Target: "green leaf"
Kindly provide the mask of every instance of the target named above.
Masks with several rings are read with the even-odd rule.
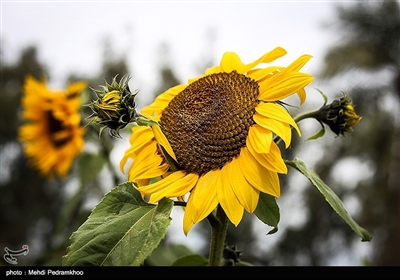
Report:
[[[309,140],[315,140],[324,136],[325,132],[325,128],[322,124],[322,128],[316,133],[308,138],[306,139]]]
[[[141,265],[145,260],[159,244],[164,237],[171,220],[170,215],[173,205],[173,201],[166,198],[163,199],[156,205],[149,204],[143,201],[141,195],[134,187],[132,183],[123,183],[114,188],[108,193],[103,198],[93,210],[88,219],[70,237],[71,244],[67,249],[67,254],[63,259],[63,265],[71,266],[75,265],[80,266],[94,265],[92,266],[107,265],[122,266],[135,265],[133,266]]]
[[[316,88],[315,88],[322,96],[324,100],[324,102],[323,106],[325,106],[328,100],[328,97],[320,90]]]
[[[81,204],[87,186],[91,181],[95,179],[101,170],[104,164],[104,158],[96,154],[87,153],[85,152],[80,155],[77,161],[77,165],[78,174],[80,181],[80,186],[75,192],[66,202],[61,211],[60,217],[56,226],[55,231],[57,235],[66,229],[68,224],[71,222],[71,218],[74,218],[74,214],[76,214]]]
[[[275,228],[268,233],[268,234],[272,234],[276,232],[277,232],[278,228],[277,228],[280,218],[279,208],[276,202],[276,200],[273,196],[263,193],[260,192],[260,195],[258,204],[256,209],[254,213],[261,221],[270,226],[274,227]]]
[[[208,264],[208,260],[204,257],[200,255],[194,254],[195,255],[190,255],[182,257],[177,260],[173,263],[173,266],[207,266]]]
[[[311,182],[325,198],[326,200],[334,210],[351,228],[356,234],[362,238],[362,241],[370,241],[372,237],[370,235],[367,231],[358,225],[348,213],[339,197],[326,185],[314,171],[306,166],[304,162],[297,158],[292,161],[286,161],[287,164],[295,168],[303,174],[307,178],[311,181]]]
[[[104,158],[98,154],[84,153],[80,155],[80,156],[77,163],[78,163],[78,172],[80,180],[82,185],[86,185],[90,182],[95,179],[102,169],[104,164]]]
[[[162,246],[158,246],[146,260],[146,264],[150,266],[171,266],[175,260],[176,261],[179,258],[185,256],[194,254],[195,253],[186,246],[181,244],[169,244],[171,245]]]

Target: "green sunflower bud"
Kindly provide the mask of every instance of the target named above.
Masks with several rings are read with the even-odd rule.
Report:
[[[237,250],[235,245],[231,246],[225,245],[224,249],[223,250],[224,265],[227,266],[232,266],[239,262],[240,262],[240,258],[242,254],[242,251]]]
[[[319,121],[328,125],[333,132],[338,136],[340,135],[344,135],[345,132],[352,131],[354,126],[362,119],[355,111],[351,98],[347,95],[343,93],[343,96],[334,100],[333,102],[320,108],[315,117]]]
[[[105,86],[101,86],[102,90],[93,90],[99,99],[93,101],[87,106],[91,108],[93,112],[88,118],[90,120],[89,124],[93,122],[104,126],[100,130],[99,135],[108,126],[110,135],[114,137],[121,138],[118,130],[122,129],[131,122],[135,122],[139,115],[136,111],[135,97],[138,92],[138,90],[131,92],[128,85],[130,77],[128,75],[124,75],[118,83],[115,76],[113,79],[111,85],[106,82]]]

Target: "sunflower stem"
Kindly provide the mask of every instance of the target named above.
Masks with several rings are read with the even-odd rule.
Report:
[[[301,121],[302,120],[309,118],[313,118],[318,114],[319,110],[315,110],[317,111],[312,111],[301,115],[296,117],[295,119],[294,117],[294,121],[297,123]]]
[[[114,165],[111,161],[111,156],[112,146],[111,139],[105,138],[103,138],[103,141],[100,141],[100,152],[103,156],[106,161],[107,167],[108,167],[111,174],[114,185],[115,186],[117,186],[119,182],[119,179]]]
[[[227,233],[228,225],[228,219],[225,212],[219,204],[217,210],[216,217],[213,217],[213,219],[209,219],[211,227],[211,241],[209,255],[209,266],[219,266],[223,265],[223,253],[225,245],[225,241]]]
[[[303,120],[309,118],[316,118],[314,117],[318,114],[319,110],[315,110],[317,111],[311,111],[298,116],[295,118],[294,119],[295,122],[298,123]],[[273,140],[274,140],[274,142],[278,144],[282,139],[278,136],[276,135]]]

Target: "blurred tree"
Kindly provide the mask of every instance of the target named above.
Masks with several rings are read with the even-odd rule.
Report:
[[[1,191],[0,202],[1,207],[0,222],[1,233],[0,240],[1,248],[8,247],[13,250],[19,249],[25,244],[31,247],[31,253],[28,258],[38,257],[35,253],[47,250],[53,245],[51,237],[53,226],[56,222],[59,212],[59,206],[62,200],[62,193],[60,189],[64,182],[56,180],[49,182],[27,164],[27,159],[23,153],[21,144],[17,140],[18,128],[20,124],[20,102],[22,94],[21,89],[26,75],[30,74],[38,79],[47,78],[46,67],[37,60],[37,50],[34,46],[24,49],[15,64],[9,65],[5,63],[1,64],[0,124],[0,142],[1,166],[0,187]]]
[[[323,139],[316,140],[316,148],[323,155],[314,168],[320,176],[345,203],[351,201],[356,210],[354,217],[359,224],[367,229],[374,236],[368,248],[374,248],[366,253],[356,253],[360,241],[339,218],[311,185],[304,191],[306,210],[309,215],[304,227],[287,229],[274,254],[266,255],[264,261],[270,264],[299,265],[328,265],[334,263],[334,258],[348,259],[354,262],[376,265],[400,265],[400,257],[398,253],[400,248],[400,190],[399,186],[400,154],[399,142],[400,130],[399,120],[400,76],[400,9],[398,1],[382,1],[372,2],[360,1],[355,4],[337,7],[338,24],[334,25],[342,36],[338,44],[327,51],[324,67],[319,78],[330,84],[331,92],[326,92],[329,96],[339,97],[342,90],[350,94],[358,112],[363,118],[353,133],[347,135],[346,139],[329,140],[333,133],[326,134]],[[352,177],[365,170],[360,179],[355,182],[343,179],[346,174],[346,167],[339,168],[348,162],[352,162]],[[299,146],[293,145],[292,150],[298,150]],[[368,258],[363,260],[366,256],[361,254],[369,254]]]
[[[361,199],[360,223],[364,224],[375,231],[373,243],[374,249],[372,263],[378,265],[400,265],[400,257],[398,253],[400,249],[400,188],[398,183],[400,179],[400,150],[399,146],[400,126],[399,118],[400,108],[400,5],[398,1],[385,0],[377,2],[364,2],[360,1],[352,7],[346,9],[342,7],[337,8],[342,29],[348,37],[339,45],[329,50],[326,56],[326,65],[322,73],[322,77],[331,78],[340,76],[349,77],[357,75],[364,75],[368,77],[369,82],[361,84],[350,84],[351,92],[359,113],[364,116],[364,124],[360,133],[354,134],[354,142],[360,144],[353,148],[355,153],[363,160],[373,162],[375,174],[368,182],[361,183],[355,190]]]
[[[98,177],[94,178],[77,173],[72,175],[64,181],[56,178],[49,180],[43,177],[33,168],[27,164],[27,159],[17,138],[18,129],[21,123],[20,112],[20,104],[25,76],[29,74],[40,80],[44,78],[50,80],[50,76],[44,65],[37,58],[38,51],[36,47],[32,46],[23,50],[15,63],[1,63],[0,124],[0,150],[1,154],[0,177],[0,186],[1,190],[0,203],[2,210],[0,214],[0,248],[8,247],[13,250],[20,249],[22,245],[29,245],[30,251],[27,257],[19,259],[18,263],[24,265],[60,265],[66,248],[69,244],[69,237],[84,221],[90,213],[85,204],[96,198],[101,199],[105,192],[121,181],[110,161],[109,163],[112,185],[104,186],[104,178]],[[111,49],[106,46],[104,50],[104,59],[100,71],[94,72],[92,76],[85,78],[72,73],[65,82],[72,82],[85,79],[89,86],[96,88],[97,85],[104,84],[104,80],[110,82],[114,76],[128,74],[128,68],[126,62],[123,58],[117,59]],[[95,130],[94,133],[87,133],[85,141],[101,144],[97,149],[99,157],[85,153],[79,161],[92,171],[102,166],[98,163],[109,157],[115,141],[107,133],[103,133],[99,142],[98,135],[98,127],[87,125],[87,129]],[[74,194],[68,194],[67,187],[77,176],[90,178],[85,188],[80,189]],[[82,108],[82,120],[91,113],[89,108]],[[89,90],[85,93],[92,94],[90,98],[96,99],[94,93]],[[84,103],[89,102],[88,97],[84,95]]]

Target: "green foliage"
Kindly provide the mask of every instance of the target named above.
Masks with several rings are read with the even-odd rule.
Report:
[[[131,183],[124,183],[119,185],[106,194],[96,207],[93,210],[86,222],[75,232],[71,236],[71,244],[68,248],[67,254],[63,260],[63,265],[69,266],[76,265],[86,266],[131,265],[135,266],[143,264],[144,261],[159,244],[164,237],[167,229],[170,223],[170,214],[174,203],[170,200],[165,198],[156,205],[149,204],[143,201],[140,194]]]
[[[306,139],[309,140],[315,140],[324,136],[325,134],[325,129],[323,125],[322,128],[316,133],[308,138]]]
[[[105,162],[103,157],[99,155],[95,154],[87,153],[82,153],[78,159],[78,174],[82,185],[86,185],[97,177],[103,167]]]
[[[190,255],[180,258],[173,263],[173,266],[207,266],[208,264],[208,260],[204,257],[200,255],[194,254],[195,255]]]
[[[172,244],[169,246],[162,246],[162,244],[159,245],[146,260],[146,264],[152,266],[170,266],[177,260],[185,256],[192,255],[194,254],[189,248],[184,245],[178,244]]]
[[[259,201],[256,209],[254,213],[261,221],[270,226],[274,227],[275,228],[268,233],[268,234],[272,234],[278,231],[278,225],[280,218],[279,208],[276,202],[276,199],[272,196],[264,193],[260,193]]]
[[[105,161],[103,157],[97,154],[95,154],[84,152],[78,157],[77,164],[77,171],[80,181],[80,187],[76,191],[65,203],[62,208],[61,212],[60,217],[57,224],[55,228],[55,233],[59,233],[66,229],[67,226],[71,221],[74,217],[74,214],[79,208],[81,202],[85,192],[88,184],[97,178],[104,165]]]
[[[362,238],[362,241],[370,241],[372,237],[370,235],[367,231],[358,225],[348,213],[339,197],[328,187],[314,171],[306,166],[304,162],[297,158],[292,161],[286,161],[287,164],[295,168],[303,174],[307,178],[311,181],[311,182],[325,198],[326,200],[335,211],[351,228],[356,234]]]

